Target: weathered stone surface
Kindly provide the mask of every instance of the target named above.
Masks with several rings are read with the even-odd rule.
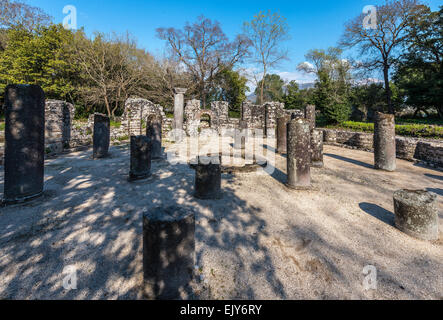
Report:
[[[154,160],[161,159],[162,157],[162,125],[161,118],[155,117],[153,117],[148,120],[149,121],[147,125],[147,136],[150,140],[151,142],[151,151],[152,159]]]
[[[400,190],[394,193],[395,219],[395,224],[398,229],[407,234],[413,237],[424,240],[437,240],[439,237],[439,220],[436,199],[437,195],[423,190]]]
[[[395,171],[396,167],[396,151],[395,128],[395,117],[394,115],[377,112],[375,116],[374,144],[375,168],[380,170],[391,171]]]
[[[143,270],[144,278],[143,291],[144,295],[147,299],[158,300],[177,300],[189,298],[189,293],[191,292],[190,285],[192,281],[193,268],[195,264],[195,213],[187,209],[176,207],[159,207],[148,211],[143,216]]]
[[[311,160],[310,143],[311,141],[309,123],[306,119],[296,119],[289,122],[288,126],[287,149],[288,149],[287,156],[287,171],[288,177],[287,186],[294,189],[306,189],[311,187],[311,178],[310,174]]]
[[[166,116],[164,112],[163,107],[152,102],[148,100],[140,98],[128,98],[125,103],[125,110],[122,118],[121,125],[122,129],[129,136],[133,136],[141,135],[145,134],[148,122],[153,118],[160,119],[162,123],[166,123]],[[165,129],[170,129],[166,127]]]
[[[323,155],[323,132],[324,131],[315,129],[311,131],[311,161],[312,167],[318,168],[322,168],[324,166]]]
[[[207,200],[212,199],[222,199],[221,184],[221,156],[216,156],[209,159],[206,157],[198,157],[198,162],[195,166],[195,191],[194,196],[199,199]]]
[[[315,129],[316,127],[316,107],[313,105],[307,105],[305,109],[305,117],[309,122],[311,131]]]
[[[5,130],[4,199],[4,203],[13,203],[30,199],[40,196],[43,192],[44,186],[44,164],[45,142],[45,96],[43,91],[39,86],[31,85],[8,85],[5,90],[5,119],[6,125]]]
[[[396,138],[396,154],[397,158],[412,161],[422,161],[430,165],[443,168],[443,143],[440,141],[398,136]],[[361,150],[372,152],[374,151],[374,135],[369,133],[355,132],[332,129],[321,129],[324,133],[324,143],[332,145],[342,145]]]
[[[48,100],[45,104],[45,145],[47,150],[48,148],[52,154],[52,152],[56,153],[61,152],[66,148],[70,147],[70,143],[72,136],[72,121],[74,117],[74,113],[75,109],[73,105],[65,101],[53,100]]]
[[[277,152],[281,154],[286,154],[287,152],[287,130],[288,122],[290,121],[290,117],[288,114],[284,116],[277,119],[277,127],[276,131],[277,139]]]
[[[144,179],[151,175],[151,140],[146,136],[131,136],[130,151],[130,170],[129,181]]]
[[[93,159],[99,159],[108,156],[109,149],[110,143],[110,118],[105,115],[96,113],[94,116],[93,144]]]

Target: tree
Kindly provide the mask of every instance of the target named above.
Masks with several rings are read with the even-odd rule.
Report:
[[[150,58],[145,51],[137,49],[136,43],[131,39],[129,35],[122,37],[115,35],[110,36],[100,33],[96,33],[93,40],[89,40],[80,30],[76,35],[74,46],[75,53],[73,62],[81,68],[84,81],[81,89],[85,102],[90,103],[97,106],[104,105],[106,112],[110,117],[114,117],[117,111],[123,111],[123,107],[126,99],[135,94],[139,93],[141,88],[144,83],[144,66]]]
[[[253,62],[259,64],[262,70],[262,74],[261,81],[259,85],[260,91],[260,103],[263,104],[265,100],[264,93],[265,95],[265,79],[270,69],[278,65],[283,60],[288,59],[287,54],[287,50],[281,48],[281,43],[289,39],[289,27],[285,18],[277,13],[259,11],[259,13],[255,15],[252,21],[243,23],[245,32],[251,41],[254,49]]]
[[[50,24],[51,18],[39,8],[31,6],[19,1],[0,0],[0,28],[4,28],[19,27],[23,28],[29,31],[34,31],[40,26],[47,26]]]
[[[80,75],[79,68],[71,62],[73,54],[72,50],[73,36],[72,32],[64,29],[61,25],[52,25],[48,27],[40,27],[33,32],[21,27],[11,27],[8,31],[8,37],[9,41],[7,47],[0,55],[0,89],[2,93],[6,85],[16,83],[37,84],[41,86],[45,92],[48,98],[53,98],[73,101],[78,83],[80,82]]]
[[[197,21],[191,24],[187,23],[184,28],[180,30],[173,28],[157,28],[157,37],[166,41],[172,54],[172,58],[176,59],[186,67],[188,72],[192,74],[194,82],[204,106],[206,106],[208,95],[214,84],[215,79],[224,68],[232,68],[247,55],[250,44],[249,40],[243,35],[238,35],[231,43],[222,30],[219,22],[200,16]]]
[[[220,72],[215,82],[215,86],[213,95],[215,100],[220,101],[225,101],[229,103],[229,107],[231,112],[240,113],[241,108],[242,104],[246,99],[246,93],[249,89],[247,85],[248,79],[240,74],[240,72],[232,70],[233,69],[224,68],[222,72]]]
[[[359,48],[361,56],[365,56],[369,59],[361,63],[361,66],[369,70],[382,69],[385,84],[386,98],[389,113],[394,114],[395,110],[392,101],[389,78],[390,76],[390,69],[398,55],[398,51],[407,39],[408,35],[406,31],[411,17],[416,14],[418,7],[418,0],[387,0],[385,4],[377,7],[377,21],[375,30],[366,29],[363,27],[364,15],[363,13],[346,24],[344,34],[340,42],[344,48]]]
[[[348,120],[351,108],[349,99],[352,77],[350,72],[352,68],[352,64],[347,60],[341,58],[342,50],[338,48],[332,47],[327,50],[318,49],[310,50],[305,57],[307,61],[298,65],[298,70],[316,75],[317,79],[315,87],[313,100],[319,110],[321,110],[329,122],[342,122]]]
[[[269,74],[265,76],[264,81],[262,80],[259,82],[255,92],[257,96],[257,104],[261,104],[267,102],[271,102],[275,101],[282,102],[284,97],[284,87],[285,83],[279,75],[273,74],[269,75]]]
[[[442,119],[443,117],[443,7],[437,12],[433,12],[426,6],[420,7],[420,13],[411,17],[408,32],[409,36],[405,46],[405,52],[398,61],[394,77],[395,83],[399,86],[399,90],[406,96],[406,104],[415,108],[416,114],[420,111],[427,113],[429,108],[435,108]]]

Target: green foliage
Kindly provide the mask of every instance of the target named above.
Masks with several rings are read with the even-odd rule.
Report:
[[[351,112],[351,106],[346,93],[344,92],[340,92],[340,88],[337,88],[337,81],[332,81],[327,72],[319,71],[319,80],[317,81],[314,96],[314,102],[318,109],[322,111],[326,119],[330,123],[340,123],[349,120]]]
[[[72,32],[65,29],[60,25],[52,25],[48,27],[40,27],[36,31],[32,32],[19,27],[9,28],[8,35],[8,44],[3,52],[0,53],[0,91],[3,92],[5,87],[9,84],[23,84],[23,83],[40,85],[45,92],[47,98],[51,98],[71,101],[76,92],[76,85],[79,81],[80,72],[77,65],[73,64],[71,60],[73,53],[69,48],[72,43],[73,37]]]
[[[305,104],[305,102],[302,94],[299,90],[299,86],[296,81],[291,81],[286,87],[286,93],[283,100],[284,100],[286,110],[287,109],[302,109]]]
[[[264,81],[264,85],[263,98],[264,102],[274,102],[272,101],[283,102],[284,100],[284,92],[283,88],[285,84],[284,80],[282,80],[280,76],[275,74],[266,75]],[[260,96],[263,79],[258,84],[255,93],[257,97],[257,104],[260,104]]]
[[[113,128],[120,128],[121,126],[121,122],[111,121],[110,122],[110,126]]]
[[[440,12],[432,12],[427,6],[422,6],[417,14],[410,17],[410,21],[408,31],[408,38],[407,51],[398,62],[394,78],[401,92],[405,97],[406,104],[413,107],[418,111],[422,110],[426,113],[429,108],[435,108],[443,120],[443,66],[442,62],[443,52],[443,7],[441,7]]]
[[[443,127],[439,126],[435,126],[419,124],[409,124],[407,125],[396,125],[396,134],[401,136],[405,136],[426,138],[430,138],[443,139]],[[372,123],[346,121],[338,125],[331,125],[326,127],[333,128],[339,128],[346,129],[354,131],[363,132],[374,133],[374,124]]]
[[[246,93],[249,89],[247,85],[248,80],[237,71],[228,68],[224,68],[219,74],[216,79],[215,84],[212,95],[212,100],[217,101],[225,101],[229,103],[230,111],[239,112],[243,103],[246,99]]]
[[[240,119],[241,117],[241,112],[239,111],[229,111],[229,118]]]
[[[5,123],[4,122],[0,122],[0,131],[4,131],[5,129]]]

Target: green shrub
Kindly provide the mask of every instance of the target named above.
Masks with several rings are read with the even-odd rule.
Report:
[[[230,109],[229,114],[229,118],[239,119],[241,118],[241,114],[240,111],[231,111]]]
[[[325,107],[325,108],[324,112],[326,117],[330,123],[342,123],[348,120],[349,120],[352,110],[350,104],[346,103],[335,103]]]
[[[2,122],[0,124],[0,131],[4,131],[5,129],[5,124],[6,123]]]
[[[408,124],[406,125],[396,125],[396,134],[402,136],[406,136],[422,138],[428,138],[443,139],[443,126],[435,126],[419,124]],[[345,129],[353,131],[373,133],[374,131],[374,124],[372,123],[346,121],[338,125],[325,126],[329,128]]]

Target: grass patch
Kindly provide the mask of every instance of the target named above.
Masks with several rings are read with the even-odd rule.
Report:
[[[121,122],[111,121],[110,122],[110,126],[113,128],[120,128],[121,126]]]
[[[405,136],[421,138],[443,139],[443,126],[436,126],[420,124],[397,124],[396,127],[396,134],[401,136]],[[372,133],[374,132],[374,124],[372,123],[358,122],[348,121],[338,125],[329,125],[325,128],[342,129],[353,131]]]
[[[174,113],[172,112],[167,112],[165,113],[166,117],[166,118],[171,119],[175,118],[174,117]]]

